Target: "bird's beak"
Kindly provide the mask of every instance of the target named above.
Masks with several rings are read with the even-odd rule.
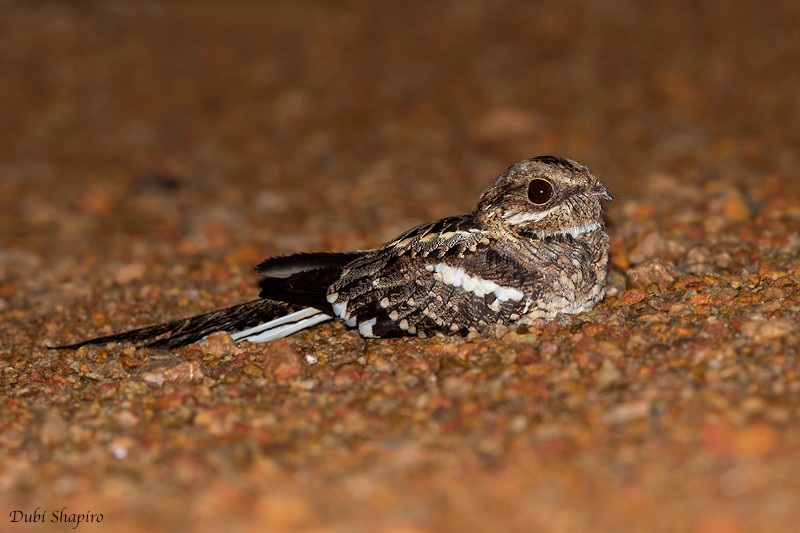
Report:
[[[601,186],[596,186],[598,187],[593,188],[591,192],[592,196],[598,197],[599,199],[609,201],[613,199],[611,194],[607,191],[605,187]]]

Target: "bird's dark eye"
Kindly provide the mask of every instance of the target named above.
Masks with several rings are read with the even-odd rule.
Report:
[[[528,190],[528,199],[535,204],[541,205],[550,201],[553,195],[553,188],[550,182],[544,179],[535,179],[530,182]]]

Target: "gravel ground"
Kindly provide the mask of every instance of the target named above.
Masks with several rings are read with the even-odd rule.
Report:
[[[14,531],[70,530],[83,512],[78,530],[228,531],[669,531],[719,533],[794,531],[800,517],[800,263],[800,31],[800,5],[795,1],[604,1],[438,2],[0,2],[0,390],[0,530]],[[181,350],[160,351],[108,345],[58,353],[45,346],[223,307],[252,298],[257,289],[252,267],[266,256],[303,250],[344,250],[378,245],[414,224],[471,209],[484,187],[510,163],[545,152],[567,156],[589,165],[616,196],[608,212],[614,265],[607,298],[590,313],[498,338],[365,340],[335,323],[266,345],[235,344],[223,333]],[[14,523],[14,510],[46,522]]]

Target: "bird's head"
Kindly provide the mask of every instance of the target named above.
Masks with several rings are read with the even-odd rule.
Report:
[[[511,232],[522,237],[542,239],[562,235],[570,235],[575,238],[594,231],[604,229],[601,201],[612,199],[606,189],[585,166],[567,159],[550,156],[539,156],[518,163],[510,167],[497,178],[482,195],[474,214],[479,223],[506,232]]]

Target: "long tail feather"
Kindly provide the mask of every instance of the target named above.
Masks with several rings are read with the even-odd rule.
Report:
[[[72,344],[54,347],[56,349],[75,349],[88,344],[103,344],[111,342],[130,342],[156,348],[174,348],[193,343],[214,332],[221,331],[232,333],[235,339],[248,340],[252,342],[263,342],[284,336],[329,318],[315,309],[304,309],[300,306],[266,299],[259,299],[208,313],[120,333],[90,339]],[[295,328],[282,335],[272,337],[268,335],[276,326],[283,327],[288,326]],[[297,328],[303,320],[312,320],[301,327]],[[264,340],[259,339],[258,333],[262,333]],[[277,331],[271,334],[276,335]]]
[[[344,266],[364,254],[364,251],[345,253],[304,253],[267,259],[257,267],[257,271],[266,277],[261,283],[260,299],[204,314],[115,334],[94,338],[68,345],[52,347],[58,349],[75,349],[88,344],[100,344],[112,342],[130,342],[150,347],[173,348],[193,343],[214,332],[223,331],[231,333],[235,340],[247,340],[251,342],[265,342],[286,336],[303,329],[332,318],[332,309],[326,299],[327,289],[340,275]]]
[[[268,328],[259,327],[261,332],[242,337],[241,340],[246,340],[253,343],[263,343],[288,336],[296,332],[307,328],[322,322],[333,319],[328,315],[319,312],[315,309],[308,309],[315,313],[309,317],[300,319],[289,323],[283,321],[281,325],[272,325]],[[263,326],[270,325],[268,323]]]

